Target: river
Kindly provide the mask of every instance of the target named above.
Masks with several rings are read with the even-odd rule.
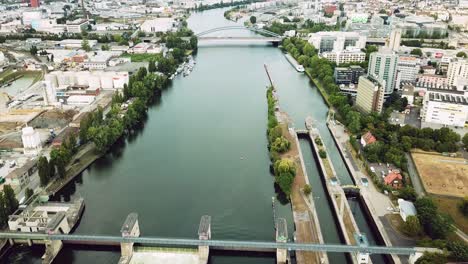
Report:
[[[303,127],[305,116],[312,115],[320,124],[320,129],[338,173],[344,173],[345,169],[342,161],[335,163],[339,156],[324,125],[328,109],[319,93],[310,83],[306,76],[295,71],[278,48],[262,45],[258,46],[220,46],[204,45],[201,41],[194,70],[188,77],[177,77],[155,105],[150,108],[144,127],[136,134],[113,147],[109,153],[97,161],[60,192],[56,198],[66,200],[82,196],[87,206],[75,234],[110,234],[117,235],[126,216],[132,212],[137,212],[142,236],[184,237],[195,238],[201,215],[207,214],[212,217],[212,239],[274,240],[274,235],[271,197],[276,195],[272,176],[269,170],[269,160],[265,133],[267,120],[266,87],[269,83],[262,64],[267,63],[279,92],[280,106],[289,113],[296,127]],[[120,251],[98,250],[64,247],[54,263],[117,263]],[[198,32],[216,27],[236,24],[223,18],[224,8],[192,14],[188,21],[189,27]],[[216,253],[211,256],[210,263],[275,263],[274,255],[225,255]],[[38,248],[19,247],[3,261],[7,263],[40,263]],[[291,208],[281,198],[277,203],[277,215],[287,219],[290,237],[293,233]],[[333,229],[331,214],[321,214],[323,210],[330,211],[323,202],[319,209],[321,225]],[[319,177],[317,166],[307,166],[309,177],[315,183]],[[254,33],[244,31],[215,32],[229,36],[248,36]],[[340,243],[335,229],[325,241]],[[306,163],[312,162],[310,148],[306,154]],[[337,260],[343,260],[343,254],[335,254]]]

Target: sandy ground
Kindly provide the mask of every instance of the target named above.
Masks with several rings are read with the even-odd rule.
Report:
[[[411,153],[425,189],[429,193],[440,195],[444,195],[452,197],[463,197],[467,195],[468,191],[468,164],[466,160],[462,158],[453,158],[445,156],[432,152],[427,152],[417,151]]]

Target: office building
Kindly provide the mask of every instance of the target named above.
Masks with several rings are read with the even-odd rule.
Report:
[[[309,38],[308,42],[312,44],[320,53],[325,52],[338,51],[342,51],[349,47],[354,47],[360,49],[365,48],[367,38],[366,36],[356,32],[319,32],[315,33],[309,34]]]
[[[401,41],[401,37],[402,31],[400,28],[396,28],[391,31],[391,32],[389,40],[389,48],[393,51],[398,51],[400,46]]]
[[[410,82],[412,83],[416,81],[419,73],[421,61],[420,59],[415,57],[409,56],[401,56],[398,58],[397,69],[397,77],[395,89],[401,90],[400,84],[406,82]]]
[[[421,113],[421,121],[428,123],[433,123],[448,126],[452,126],[463,127],[467,121],[468,117],[468,97],[464,95],[463,91],[448,91],[428,90],[424,97],[423,106]]]
[[[362,52],[359,48],[349,47],[344,50],[340,51],[334,51],[324,52],[320,54],[322,57],[332,62],[334,62],[338,65],[346,63],[359,62],[364,62],[366,56],[365,52]]]
[[[371,54],[369,61],[368,74],[380,82],[385,81],[385,94],[388,95],[394,91],[396,82],[397,72],[398,56],[392,51],[388,49],[382,49],[379,51]]]
[[[457,60],[449,63],[448,71],[447,72],[447,76],[449,85],[454,86],[464,85],[466,83],[468,76],[468,61],[464,60]]]
[[[340,85],[342,84],[346,85],[353,84],[358,84],[359,80],[359,77],[365,74],[365,70],[362,67],[355,65],[348,67],[336,67],[334,71],[334,76],[336,84]]]
[[[356,105],[359,110],[364,113],[368,113],[375,112],[379,113],[382,111],[384,99],[385,87],[385,81],[380,82],[371,76],[360,76],[357,91]]]

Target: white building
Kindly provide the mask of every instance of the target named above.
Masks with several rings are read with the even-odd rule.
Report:
[[[467,83],[466,82],[468,78],[468,61],[466,60],[459,60],[455,61],[451,61],[449,65],[447,74],[448,80],[449,85],[454,86],[458,86],[461,84]]]
[[[390,94],[394,91],[396,82],[398,57],[394,52],[387,48],[385,49],[381,49],[380,51],[372,53],[369,60],[368,74],[376,79],[381,82],[385,80],[385,93],[386,95]]]
[[[367,38],[366,36],[356,32],[319,32],[315,33],[309,34],[309,38],[308,42],[312,44],[320,53],[324,52],[335,51],[342,51],[349,47],[354,47],[360,49],[365,48]]]
[[[40,137],[40,136],[37,130],[36,132],[32,127],[26,127],[22,129],[22,141],[24,150],[24,154],[29,155],[35,155],[39,154],[40,150],[42,149]]]
[[[74,33],[80,33],[84,30],[86,30],[89,24],[88,20],[84,19],[76,19],[78,20],[71,21],[66,23],[66,26],[67,32]]]
[[[389,48],[394,51],[398,51],[400,47],[402,31],[400,28],[396,28],[391,31],[391,32],[389,40]]]
[[[398,199],[398,203],[400,211],[400,216],[401,216],[403,221],[406,222],[407,217],[410,216],[416,216],[417,212],[415,207],[413,203],[402,199]]]
[[[358,62],[364,62],[365,60],[366,54],[359,49],[357,48],[349,47],[344,50],[340,51],[336,51],[324,52],[320,55],[330,61],[334,62],[338,65],[345,63]]]
[[[6,63],[6,59],[3,53],[3,52],[0,51],[0,66],[4,65]]]
[[[414,82],[417,80],[420,68],[421,60],[418,58],[411,56],[401,56],[398,58],[397,67],[397,76],[395,88],[399,90],[401,89],[400,84],[404,82]]]
[[[165,32],[172,31],[177,25],[176,21],[172,18],[157,18],[155,19],[147,20],[141,25],[140,30],[144,32],[152,33],[159,32]]]
[[[67,49],[80,48],[81,48],[83,41],[84,40],[78,39],[65,39],[58,42],[59,46]],[[88,43],[91,48],[92,48],[97,45],[97,40],[88,40]]]
[[[66,72],[59,71],[55,71],[49,73],[45,75],[45,79],[51,83],[54,88],[71,86],[76,85],[89,86],[90,88],[109,89],[123,89],[124,84],[128,84],[129,78],[128,72],[119,72],[111,71],[107,72],[97,71],[89,72],[91,71],[86,71],[74,72],[70,71]]]
[[[461,91],[442,91],[430,90],[424,95],[423,107],[421,111],[421,121],[428,123],[433,123],[448,126],[464,127],[465,123],[468,118],[468,97]]]

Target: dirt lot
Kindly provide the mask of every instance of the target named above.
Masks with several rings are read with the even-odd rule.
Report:
[[[464,197],[468,192],[468,164],[464,158],[453,158],[445,156],[432,152],[415,151],[411,153],[422,182],[426,191],[431,194],[444,195],[452,197]]]
[[[30,122],[30,126],[34,127],[35,128],[55,128],[60,127],[60,128],[65,126],[71,121],[73,117],[77,112],[73,110],[62,111],[53,110],[45,112],[38,116]]]

